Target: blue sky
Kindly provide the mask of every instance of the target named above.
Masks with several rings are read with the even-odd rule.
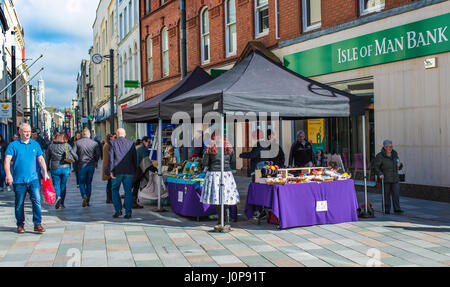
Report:
[[[71,106],[71,100],[76,96],[76,82],[77,74],[80,68],[81,60],[89,58],[88,50],[93,45],[92,28],[99,0],[13,0],[20,21],[24,29],[26,58],[37,59],[42,53],[44,57],[31,68],[31,77],[43,66],[44,70],[33,80],[33,84],[37,86],[37,80],[42,77],[45,81],[46,95],[46,105],[63,108]],[[33,60],[26,63],[31,64]]]

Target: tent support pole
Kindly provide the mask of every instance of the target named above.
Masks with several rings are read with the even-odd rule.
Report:
[[[167,211],[161,207],[161,196],[162,176],[162,121],[163,120],[159,119],[158,128],[158,148],[157,152],[158,166],[158,201],[158,205],[156,209],[153,209],[153,211],[158,212],[162,212]]]
[[[366,140],[365,121],[365,114],[363,114],[362,117],[362,126],[363,146],[363,159],[364,183],[365,203],[365,207],[364,211],[361,216],[361,217],[365,218],[374,217],[374,215],[368,213],[368,202],[367,185],[367,181],[366,152]]]
[[[224,165],[225,143],[225,132],[224,119],[224,115],[222,112],[221,117],[221,169],[220,189],[220,193],[221,213],[221,221],[220,226],[219,226],[213,231],[218,232],[227,232],[231,231],[229,225],[225,226],[225,211],[223,197],[224,199]]]

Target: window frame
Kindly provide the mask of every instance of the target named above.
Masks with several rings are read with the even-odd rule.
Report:
[[[237,52],[237,39],[236,20],[236,10],[237,12],[236,6],[236,2],[235,0],[225,0],[225,41],[226,57],[228,57],[235,56]],[[234,46],[235,50],[230,52],[230,32],[230,28],[234,25],[236,31],[235,48]],[[228,18],[229,4],[230,1],[234,1],[234,11],[235,17],[234,22],[228,22]]]
[[[151,0],[146,0],[145,3],[146,7],[145,8],[144,14],[145,13],[144,15],[148,15],[151,11]]]
[[[147,80],[148,82],[153,81],[154,74],[153,71],[153,53],[152,40],[151,36],[148,36],[146,43],[147,47],[147,57],[146,61],[147,65]],[[151,78],[150,76],[151,74]]]
[[[268,27],[264,30],[261,32],[259,32],[260,28],[259,22],[260,14],[262,10],[266,9],[268,10],[267,14],[269,19],[269,23],[268,26],[270,26],[270,20],[269,5],[269,1],[267,0],[267,3],[263,5],[258,6],[258,0],[255,0],[254,2],[254,6],[255,34],[255,38],[258,38],[263,37],[268,35],[269,33],[270,28]]]
[[[170,65],[169,48],[169,44],[168,29],[169,28],[165,27],[161,30],[161,54],[162,66],[161,64],[162,72],[162,77],[166,77],[169,76],[170,72]],[[165,53],[167,53],[167,73],[165,70]],[[164,49],[165,43],[167,43],[166,48],[168,49]],[[166,38],[166,42],[165,40]]]
[[[309,21],[308,15],[310,10],[310,6],[308,4],[307,0],[302,0],[302,10],[303,28],[303,32],[309,32],[307,31],[315,30],[321,28],[321,22],[308,26],[308,19]],[[320,10],[322,10],[321,8],[320,6]],[[309,0],[311,1],[313,0]]]
[[[210,62],[210,58],[211,54],[210,53],[210,43],[209,14],[208,7],[206,6],[201,10],[200,15],[200,29],[201,57],[201,63],[203,64],[207,64]],[[206,34],[204,31],[204,17],[205,13],[207,13],[208,21],[208,31]],[[208,58],[206,60],[205,55],[205,40],[206,36],[208,38],[208,42],[207,51]]]
[[[367,9],[364,8],[365,5],[364,0],[359,0],[359,6],[360,16],[362,16],[373,13],[379,12],[385,9],[386,1],[384,0],[384,3],[377,6],[373,8]]]

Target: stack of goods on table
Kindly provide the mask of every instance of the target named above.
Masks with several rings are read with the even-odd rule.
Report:
[[[323,182],[327,182],[350,179],[352,177],[347,173],[341,173],[334,169],[316,169],[311,171],[311,173],[301,173],[297,175],[289,173],[287,178],[278,177],[274,178],[267,178],[266,183],[270,185],[298,184],[303,183],[317,182],[318,183]]]
[[[169,177],[174,178],[185,179],[187,180],[203,182],[206,174],[203,170],[202,163],[201,159],[197,158],[193,158],[193,159],[184,162],[181,169],[183,171],[179,173],[173,173],[166,175]]]

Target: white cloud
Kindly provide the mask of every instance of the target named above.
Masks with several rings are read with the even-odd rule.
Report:
[[[32,67],[31,76],[43,66],[45,70],[32,82],[35,83],[41,76],[44,80],[46,87],[46,101],[48,106],[69,107],[76,93],[76,81],[78,72],[80,68],[81,60],[89,57],[88,51],[92,43],[92,27],[95,17],[98,1],[88,0],[71,0],[67,1],[55,0],[16,0],[14,2],[19,19],[25,31],[26,58],[37,59],[42,53],[44,57]]]

